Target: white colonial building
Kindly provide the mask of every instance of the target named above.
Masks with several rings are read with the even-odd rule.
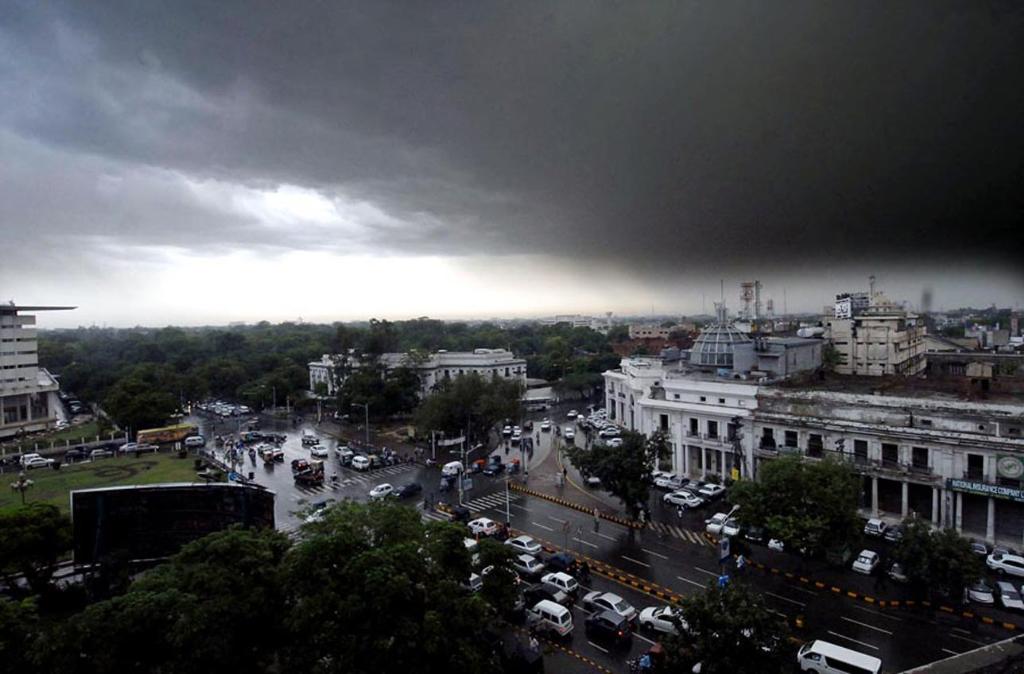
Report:
[[[487,379],[494,377],[519,381],[525,391],[526,385],[526,360],[515,356],[512,352],[505,349],[478,348],[470,352],[451,352],[442,350],[431,354],[385,353],[379,358],[387,370],[402,367],[411,367],[418,373],[421,383],[421,395],[426,395],[445,379],[451,379],[463,374],[476,373]],[[325,354],[321,360],[309,363],[310,389],[316,391],[318,382],[325,384],[328,395],[334,395],[339,384],[336,365],[342,357]],[[350,365],[358,365],[357,361],[350,361]]]
[[[48,371],[38,366],[38,349],[34,315],[27,315],[19,312],[73,309],[73,307],[16,306],[12,303],[0,306],[0,439],[51,428],[56,421],[58,383]]]

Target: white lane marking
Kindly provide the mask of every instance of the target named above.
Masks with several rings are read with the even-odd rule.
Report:
[[[655,552],[650,550],[646,548],[641,548],[643,551],[651,555],[653,555],[662,559],[667,560],[669,559],[669,557],[660,553]]]
[[[828,631],[827,633],[833,636],[845,639],[849,641],[874,650],[879,650],[878,647],[872,645],[852,638],[846,636],[832,631]]]
[[[606,654],[610,653],[609,652],[608,650],[590,641],[587,641],[588,644]]]
[[[791,589],[805,593],[812,596],[817,596],[818,594],[817,592],[813,591],[794,585],[795,586],[790,586],[790,590]]]
[[[597,545],[585,540],[575,537],[572,540],[576,541],[589,546],[596,549],[599,547]]]
[[[624,555],[622,555],[621,558],[650,569],[650,565],[646,563],[632,558]]]
[[[942,651],[952,656],[960,655],[959,654],[959,652],[948,649],[943,648]]]
[[[677,579],[691,584],[701,588],[705,588],[705,585],[692,580],[681,576],[677,576]]]
[[[768,595],[782,601],[788,602],[792,604],[796,605],[802,608],[806,607],[806,604],[771,592],[765,592],[764,594]]]
[[[852,605],[852,608],[880,617],[882,617],[899,622],[902,622],[903,619],[881,612],[873,610],[857,605]]]
[[[951,637],[960,639],[964,641],[972,643],[981,646],[987,645],[983,642],[972,639],[956,634],[950,634]]]
[[[552,532],[555,530],[550,527],[547,526],[536,522],[532,522],[530,523],[547,531]]]
[[[617,540],[615,537],[609,536],[605,534],[599,533],[596,534],[601,537],[611,541],[615,541]]]
[[[633,632],[633,636],[642,640],[648,643],[652,646],[654,646],[656,642],[642,635],[637,632]]]
[[[513,508],[516,508],[524,511],[528,511],[528,508],[525,507],[514,503],[510,503],[512,504],[508,504]]]
[[[714,572],[698,567],[693,567],[698,571],[717,578],[720,574],[716,572]]]
[[[548,515],[548,518],[554,521],[564,525],[568,522],[568,520],[564,520],[553,516]]]
[[[884,634],[891,636],[894,632],[887,630],[843,616],[840,616],[840,619],[846,621],[850,623],[856,624],[865,628],[871,629]]]

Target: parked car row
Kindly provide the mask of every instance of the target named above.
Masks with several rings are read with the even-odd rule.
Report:
[[[195,409],[199,412],[223,418],[253,414],[252,409],[245,405],[238,405],[218,400],[200,402],[195,405]]]

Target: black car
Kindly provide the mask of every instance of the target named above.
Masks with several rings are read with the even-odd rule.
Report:
[[[750,526],[744,527],[743,536],[747,540],[758,543],[764,543],[766,536],[764,527],[753,525],[748,525]]]
[[[632,635],[628,621],[625,617],[611,611],[605,610],[587,617],[585,621],[585,630],[588,637],[599,639],[618,646],[627,646],[631,643]]]
[[[88,454],[86,450],[81,448],[73,448],[65,452],[64,460],[69,462],[73,461],[82,460],[88,457]]]
[[[895,543],[903,539],[904,533],[903,525],[894,525],[896,526],[889,527],[884,534],[884,540]]]
[[[451,521],[455,522],[468,523],[472,515],[470,510],[464,506],[455,506],[451,508]]]
[[[504,466],[500,458],[496,456],[492,456],[491,459],[486,467],[483,471],[483,474],[489,476],[493,476],[497,475],[503,471]]]
[[[395,493],[398,498],[405,498],[417,495],[422,492],[422,486],[416,482],[412,482],[401,486],[397,489]]]
[[[546,568],[547,572],[563,572],[574,576],[578,569],[579,565],[575,558],[569,554],[564,552],[560,552],[554,554],[547,558],[546,562]]]
[[[522,592],[526,606],[532,607],[542,600],[548,600],[568,607],[572,602],[571,597],[565,593],[539,583],[526,587]]]

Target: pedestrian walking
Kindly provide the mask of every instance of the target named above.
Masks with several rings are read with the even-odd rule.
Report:
[[[540,647],[539,641],[537,639],[535,635],[531,634],[529,644],[531,650],[535,651],[539,651]]]
[[[595,533],[599,531],[600,518],[600,514],[598,509],[596,506],[594,509],[594,531]]]
[[[563,466],[562,472],[563,480],[566,478],[567,478],[567,467]]]

